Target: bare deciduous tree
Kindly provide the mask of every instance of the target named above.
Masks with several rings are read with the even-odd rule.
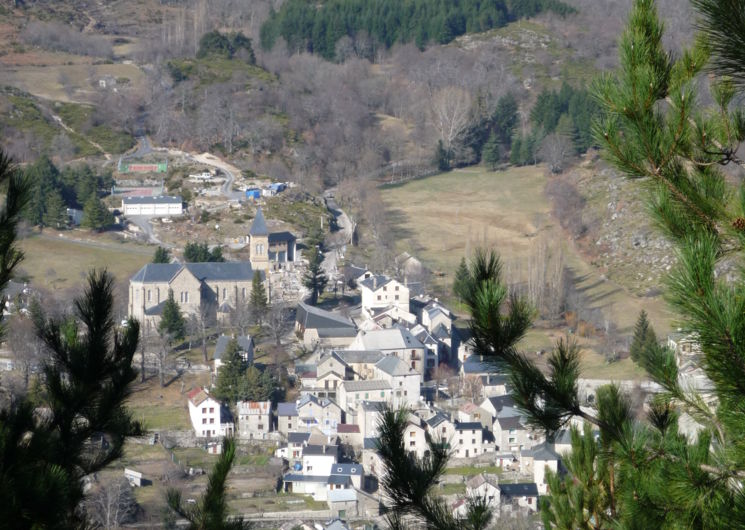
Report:
[[[571,139],[559,133],[552,133],[545,137],[541,145],[539,153],[540,158],[546,162],[550,171],[555,174],[563,172],[566,164],[573,152],[573,145]]]
[[[23,390],[28,392],[30,375],[38,366],[42,360],[43,354],[43,343],[38,337],[32,319],[21,315],[15,315],[10,322],[8,328],[8,336],[9,344],[14,356],[14,361],[17,368],[21,373],[23,381]]]
[[[93,493],[87,496],[84,504],[86,512],[91,523],[98,527],[105,529],[116,529],[127,523],[133,522],[138,509],[138,505],[128,481],[123,477],[102,483]]]
[[[477,402],[482,398],[483,388],[483,384],[480,376],[471,374],[465,376],[463,381],[464,389],[464,394],[473,402]]]
[[[432,125],[437,130],[446,150],[453,150],[469,126],[471,119],[471,95],[464,89],[453,86],[449,86],[438,90],[431,95],[431,103],[430,108]]]
[[[439,395],[439,391],[440,387],[444,382],[449,380],[454,377],[455,373],[453,369],[445,363],[441,363],[432,369],[430,375],[431,379],[435,382],[436,386],[435,395],[435,399],[437,402]]]
[[[275,302],[271,306],[266,319],[265,326],[276,346],[278,347],[282,345],[282,338],[286,336],[293,329],[292,312],[292,307],[286,303],[280,302]]]

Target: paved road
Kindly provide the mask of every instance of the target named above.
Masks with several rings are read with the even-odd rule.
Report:
[[[329,189],[324,194],[324,198],[327,208],[334,216],[339,230],[332,235],[333,243],[330,244],[328,250],[324,255],[324,260],[321,265],[326,275],[330,279],[335,279],[341,276],[337,264],[339,259],[343,258],[346,246],[351,241],[352,233],[352,223],[348,216],[338,205],[334,198],[334,194],[335,190]]]
[[[168,247],[171,245],[166,245],[155,236],[152,224],[149,222],[152,218],[158,216],[127,216],[128,220],[140,228],[146,237],[147,238],[147,242]]]

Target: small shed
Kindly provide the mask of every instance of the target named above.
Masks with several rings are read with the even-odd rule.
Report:
[[[246,198],[252,200],[259,200],[261,197],[261,190],[257,188],[250,188],[246,190]]]
[[[125,478],[127,479],[132,487],[140,487],[143,485],[144,481],[142,473],[125,467],[124,474]]]

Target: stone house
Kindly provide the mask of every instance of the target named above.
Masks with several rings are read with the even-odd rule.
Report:
[[[277,404],[277,430],[282,434],[287,437],[290,432],[300,432],[298,414],[295,402],[284,402]]]
[[[305,394],[296,402],[296,408],[298,415],[298,431],[310,431],[313,427],[317,428],[325,434],[329,434],[336,433],[337,426],[341,424],[343,419],[343,413],[341,408],[332,400],[325,398],[317,398],[310,394]]]
[[[338,395],[339,403],[346,411],[357,408],[358,404],[363,401],[372,401],[387,402],[391,399],[392,393],[391,384],[385,380],[359,380],[357,381],[344,381],[339,388]]]
[[[540,494],[546,494],[548,489],[546,478],[546,468],[555,473],[563,472],[561,458],[553,449],[549,443],[545,442],[527,450],[521,451],[519,459],[521,472],[525,474],[532,474],[539,493]]]
[[[266,439],[268,434],[272,431],[272,412],[271,401],[254,402],[250,401],[238,401],[237,405],[239,436],[244,439]]]
[[[357,380],[362,379],[373,379],[375,376],[375,364],[385,356],[378,350],[336,350],[335,352],[339,357],[352,371],[352,375],[351,379]]]

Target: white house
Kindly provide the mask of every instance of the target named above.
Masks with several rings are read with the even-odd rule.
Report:
[[[272,429],[272,415],[271,400],[258,402],[250,401],[237,401],[237,407],[239,432],[239,437],[246,439],[266,439],[268,434]]]
[[[122,198],[121,210],[123,215],[140,216],[172,216],[181,215],[183,212],[182,206],[183,202],[182,198],[178,196],[131,196]]]
[[[412,414],[410,416],[404,432],[404,441],[407,452],[408,451],[415,454],[418,458],[422,458],[430,451],[426,439],[426,434],[425,429],[422,425],[421,419]]]
[[[468,497],[475,498],[484,498],[488,506],[494,509],[495,514],[499,511],[500,501],[500,494],[498,477],[494,475],[489,475],[482,473],[473,477],[466,482],[466,493]]]
[[[378,426],[382,418],[382,411],[383,403],[379,402],[362,400],[358,403],[356,409],[356,420],[360,430],[360,436],[364,439],[377,437],[379,432]]]
[[[437,412],[436,414],[426,420],[427,429],[428,429],[433,440],[449,444],[452,446],[458,441],[454,441],[455,437],[455,426],[448,416],[442,412]]]
[[[191,422],[197,436],[200,437],[221,437],[234,435],[234,424],[227,407],[209,395],[207,390],[201,387],[195,389],[188,393],[188,403]]]
[[[455,450],[455,456],[459,458],[467,458],[477,456],[484,453],[483,438],[483,429],[481,424],[477,422],[469,422],[465,423],[458,422],[454,423],[455,437],[451,445]]]
[[[361,299],[363,311],[368,311],[379,308],[387,308],[392,305],[397,306],[407,313],[409,312],[409,290],[407,287],[396,280],[383,275],[372,275],[358,283],[361,293]]]
[[[331,473],[332,466],[338,462],[339,450],[339,446],[335,445],[308,445],[303,448],[302,457],[302,473],[305,475],[312,475],[329,476]]]
[[[547,494],[546,469],[549,469],[555,473],[559,472],[561,464],[561,458],[546,441],[539,445],[520,453],[520,468],[522,473],[527,474],[532,474],[539,493],[539,494]]]
[[[388,381],[392,389],[392,403],[394,407],[398,407],[412,405],[419,401],[421,381],[421,374],[413,369],[396,356],[388,355],[383,358],[375,364],[375,379]]]

